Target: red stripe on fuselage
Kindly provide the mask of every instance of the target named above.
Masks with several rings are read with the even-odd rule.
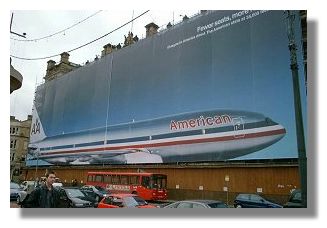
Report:
[[[216,137],[210,138],[196,139],[182,140],[166,142],[162,142],[145,144],[129,145],[119,146],[103,147],[99,148],[83,149],[64,151],[52,152],[48,153],[44,153],[44,155],[49,155],[64,154],[75,153],[92,152],[106,150],[106,151],[110,150],[137,149],[145,148],[160,147],[168,146],[183,145],[201,143],[207,143],[214,142],[227,141],[245,139],[268,136],[284,134],[286,133],[285,129],[280,129],[276,130],[262,132],[245,134],[243,138],[243,135],[238,136],[236,135]]]

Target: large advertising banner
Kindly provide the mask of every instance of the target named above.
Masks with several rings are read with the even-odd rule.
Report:
[[[172,27],[124,48],[38,87],[36,92],[31,133],[30,158],[26,165],[45,164],[63,165],[84,164],[120,164],[188,162],[257,159],[295,158],[297,154],[292,81],[286,24],[286,16],[283,11],[207,11]],[[299,61],[300,79],[304,79],[301,65]],[[301,35],[298,27],[295,34],[300,41]]]

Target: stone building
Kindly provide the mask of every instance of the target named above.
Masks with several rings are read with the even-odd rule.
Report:
[[[30,131],[32,119],[32,115],[28,115],[28,119],[23,121],[17,120],[14,116],[10,116],[10,179],[13,181],[18,182],[22,180],[22,170],[25,166],[25,162],[28,146],[30,135]]]
[[[78,64],[73,63],[69,61],[69,53],[65,52],[64,51],[61,55],[61,58],[59,63],[57,65],[55,61],[51,60],[48,61],[47,69],[45,77],[44,76],[45,82],[47,82],[63,75],[81,66]]]

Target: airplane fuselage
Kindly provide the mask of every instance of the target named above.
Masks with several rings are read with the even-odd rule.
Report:
[[[42,159],[54,164],[78,164],[117,163],[155,163],[189,161],[214,161],[230,159],[245,155],[265,148],[280,140],[286,133],[285,128],[261,114],[252,112],[229,110],[214,110],[208,111],[186,113],[143,121],[124,123],[86,131],[61,135],[52,137],[47,137],[35,143],[39,149],[38,159]]]

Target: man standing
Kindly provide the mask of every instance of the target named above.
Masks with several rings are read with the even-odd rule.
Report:
[[[48,171],[45,176],[46,176],[46,180],[44,184],[42,184],[31,192],[30,196],[25,200],[22,203],[22,207],[37,208],[52,208],[59,207],[59,190],[53,187],[52,184],[54,183],[56,176],[54,172],[55,171]]]

